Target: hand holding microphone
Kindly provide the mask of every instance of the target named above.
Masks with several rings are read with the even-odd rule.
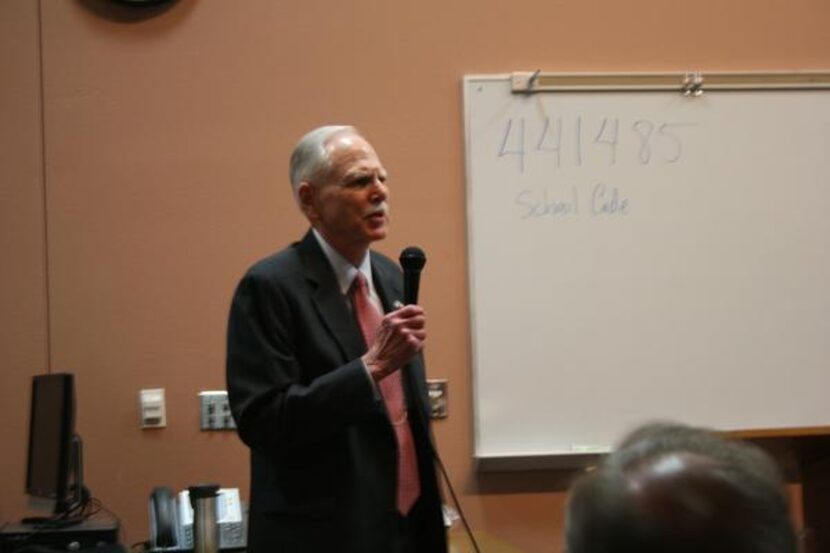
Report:
[[[424,311],[417,303],[420,273],[427,261],[423,251],[416,247],[408,247],[401,252],[400,261],[404,274],[404,301],[406,305],[401,305],[400,301],[395,302],[395,310],[385,315],[375,334],[373,343],[363,358],[374,379],[379,380],[405,365],[411,358],[422,350],[426,335],[425,325],[426,321]]]

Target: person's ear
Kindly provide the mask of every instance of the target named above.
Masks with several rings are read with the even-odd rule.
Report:
[[[316,200],[316,189],[312,184],[306,181],[300,183],[297,189],[297,195],[299,206],[302,211],[310,221],[314,221],[317,217]]]

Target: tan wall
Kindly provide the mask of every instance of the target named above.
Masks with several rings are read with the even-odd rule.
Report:
[[[0,2],[0,368],[2,379],[0,386],[0,439],[5,445],[0,464],[0,521],[4,522],[17,514],[23,501],[30,375],[44,370],[48,361],[45,249],[45,230],[41,112],[40,57],[37,2]]]
[[[250,263],[300,236],[306,226],[293,205],[286,177],[288,150],[305,130],[325,122],[349,122],[359,126],[376,146],[391,174],[394,230],[379,249],[393,256],[404,246],[418,243],[429,256],[420,297],[430,316],[427,358],[430,377],[450,379],[451,413],[435,429],[439,448],[474,528],[507,551],[561,552],[562,507],[569,474],[541,473],[479,477],[472,464],[469,334],[466,283],[465,193],[460,81],[463,74],[541,69],[555,71],[738,70],[830,68],[830,3],[819,0],[602,0],[562,1],[428,0],[414,4],[375,0],[285,2],[277,0],[183,0],[149,15],[102,0],[19,0],[0,2],[0,111],[1,196],[0,342],[3,372],[1,433],[8,443],[0,474],[0,519],[18,518],[25,512],[22,489],[29,376],[48,368],[77,373],[79,430],[86,445],[86,477],[94,495],[123,519],[129,544],[147,538],[146,494],[157,484],[179,488],[204,479],[247,489],[247,452],[233,434],[198,432],[197,392],[224,387],[224,333],[228,302],[237,279]],[[165,387],[169,421],[165,430],[141,431],[138,422],[138,389]]]

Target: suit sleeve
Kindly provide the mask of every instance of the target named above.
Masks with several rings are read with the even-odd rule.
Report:
[[[376,411],[378,405],[362,361],[358,358],[331,370],[308,371],[309,367],[302,367],[297,355],[295,318],[286,292],[262,275],[249,272],[240,283],[233,298],[229,317],[227,351],[227,381],[230,401],[240,437],[251,448],[270,455],[321,445],[332,439],[347,426]],[[304,376],[308,372],[320,375],[309,381]]]

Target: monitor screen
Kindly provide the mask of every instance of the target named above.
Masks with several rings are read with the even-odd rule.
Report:
[[[33,506],[43,509],[48,508],[57,514],[69,508],[71,502],[72,447],[75,413],[74,380],[72,374],[56,373],[33,376],[29,426],[29,433],[26,492],[33,500]]]

